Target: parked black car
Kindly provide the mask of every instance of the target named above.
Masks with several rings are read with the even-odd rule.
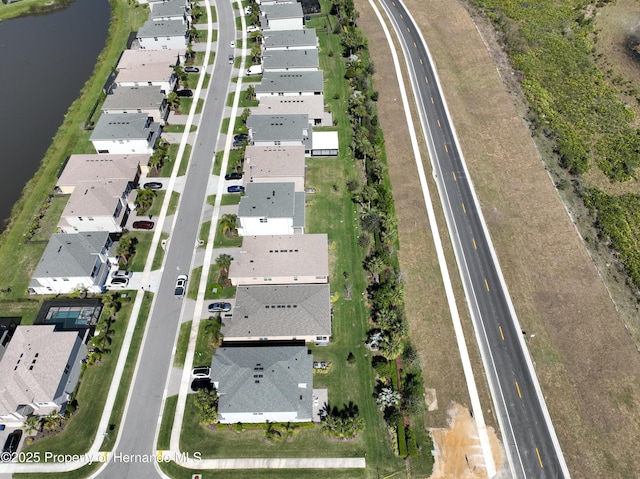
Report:
[[[176,91],[177,96],[180,97],[192,97],[193,95],[193,91],[189,89],[182,89],[184,90],[180,90]]]
[[[3,449],[3,453],[15,453],[17,450],[23,433],[21,428],[10,433],[7,438],[4,445]]]
[[[190,73],[197,73],[200,71],[198,67],[190,66],[185,66],[184,69],[185,72]]]
[[[164,185],[160,182],[157,182],[153,181],[155,182],[150,182],[144,183],[143,188],[145,189],[158,190],[162,188],[163,186]]]
[[[243,175],[243,173],[233,172],[225,175],[225,180],[237,180],[242,179]]]

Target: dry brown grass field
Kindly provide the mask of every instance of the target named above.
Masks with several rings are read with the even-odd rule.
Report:
[[[511,74],[503,63],[493,61],[502,56],[491,35],[480,36],[479,31],[488,32],[487,26],[477,28],[467,11],[455,0],[405,0],[431,49],[462,148],[520,321],[530,336],[528,343],[559,439],[573,478],[618,477],[640,477],[640,452],[637,447],[640,429],[640,355],[553,184],[516,106],[522,103],[512,95],[500,76]],[[407,288],[407,309],[412,329],[411,336],[422,355],[426,388],[435,388],[439,411],[427,414],[426,427],[445,427],[446,411],[451,402],[469,403],[423,206],[417,184],[415,164],[408,143],[404,115],[386,42],[366,0],[358,0],[359,22],[369,38],[370,50],[376,65],[376,88],[380,91],[379,112],[387,146],[388,161],[400,223],[400,258]],[[467,318],[466,323],[467,343],[473,343],[473,334]],[[491,407],[484,388],[481,396],[485,411]],[[483,383],[475,347],[476,378]],[[450,269],[455,265],[448,247]]]

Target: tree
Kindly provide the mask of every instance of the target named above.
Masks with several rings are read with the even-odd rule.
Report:
[[[241,116],[242,123],[246,125],[246,123],[248,119],[251,114],[251,110],[249,108],[245,108],[242,113]]]
[[[401,397],[400,393],[392,388],[388,387],[383,387],[378,394],[376,398],[376,403],[381,411],[383,411],[388,408],[398,406],[400,403]]]
[[[385,334],[380,345],[380,350],[383,356],[389,360],[392,360],[399,356],[402,353],[404,345],[402,338],[395,335],[389,334]]]
[[[41,421],[40,416],[30,415],[24,422],[23,427],[25,434],[29,436],[36,432],[40,429]]]
[[[363,417],[359,415],[358,407],[350,400],[349,404],[343,405],[342,410],[336,407],[330,408],[327,406],[322,426],[324,433],[332,437],[347,439],[353,439],[357,434],[363,430],[365,425]]]
[[[135,203],[139,211],[139,212],[143,212],[150,208],[153,203],[153,200],[156,195],[156,191],[146,188],[148,189],[138,189],[135,201]]]
[[[256,44],[254,44],[251,49],[251,57],[253,62],[256,63],[261,63],[261,59],[262,51],[260,45]]]
[[[226,214],[221,217],[219,222],[221,231],[226,236],[229,232],[234,237],[237,233],[237,215],[233,214]]]
[[[386,265],[383,259],[380,255],[376,254],[372,254],[364,260],[364,266],[367,271],[371,274],[376,284],[379,284],[380,280],[380,275],[386,267]]]
[[[54,431],[60,428],[64,422],[64,417],[56,411],[52,411],[49,415],[42,417],[42,426],[44,431],[50,432]]]
[[[123,235],[118,242],[118,244],[115,250],[115,254],[120,258],[120,262],[125,263],[129,260],[128,259],[133,253],[135,251],[133,239],[131,236]]]
[[[207,426],[216,422],[217,420],[217,393],[214,389],[210,390],[204,389],[200,389],[195,396],[195,405],[198,412],[199,422],[200,425]]]
[[[255,99],[255,89],[253,85],[249,85],[246,91],[246,96],[247,100],[251,101]]]
[[[226,254],[221,254],[216,258],[215,263],[221,272],[223,272],[227,274],[231,264],[232,258],[230,255]],[[230,216],[234,216],[236,215],[232,215]]]
[[[180,107],[181,104],[180,99],[175,91],[171,91],[167,96],[167,103],[170,109],[174,111],[179,111]]]

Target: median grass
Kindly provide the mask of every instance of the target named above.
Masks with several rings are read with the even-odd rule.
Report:
[[[192,321],[188,321],[181,324],[177,343],[173,366],[177,368],[183,368],[184,366],[189,341],[189,337],[192,323]]]

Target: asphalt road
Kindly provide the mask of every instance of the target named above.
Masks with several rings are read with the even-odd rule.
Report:
[[[557,478],[568,477],[568,473],[542,398],[535,374],[531,369],[518,321],[513,310],[482,220],[481,212],[477,210],[472,185],[457,146],[425,44],[405,6],[397,0],[381,0],[392,20],[401,40],[417,92],[419,108],[431,146],[430,151],[440,195],[442,199],[469,305],[494,403],[494,409],[500,425],[503,442],[509,456],[511,475],[520,478]]]
[[[207,185],[211,178],[215,150],[223,116],[233,66],[228,63],[228,42],[236,36],[234,11],[231,2],[223,1],[215,4],[218,21],[218,45],[221,45],[220,54],[216,55],[214,75],[210,82],[195,142],[174,229],[171,234],[163,272],[152,313],[148,321],[147,334],[142,351],[127,413],[122,422],[121,438],[114,452],[116,459],[111,461],[99,475],[105,478],[159,478],[154,464],[118,459],[118,454],[153,456],[156,450],[154,440],[165,384],[172,367],[171,355],[186,297],[182,300],[174,296],[175,281],[179,274],[190,274],[201,218],[206,201]]]

